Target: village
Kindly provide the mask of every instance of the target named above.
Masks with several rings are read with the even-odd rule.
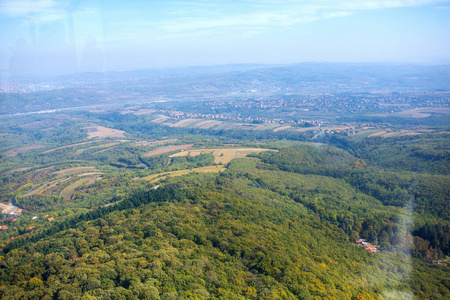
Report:
[[[23,211],[24,210],[14,205],[10,202],[11,203],[0,203],[1,214],[1,218],[5,221],[4,223],[11,225],[13,221],[15,223],[17,219],[22,216]],[[0,226],[0,231],[4,231],[8,230],[9,226],[4,224],[3,224],[1,225]],[[45,215],[44,218],[46,218],[48,222],[54,221],[54,217],[49,217],[49,215]],[[35,226],[29,226],[25,228],[27,231],[31,231],[37,227]],[[21,237],[20,235],[18,236],[11,236],[11,240],[14,240]],[[30,219],[35,220],[39,219],[39,217],[38,216],[34,216]]]
[[[357,244],[361,246],[368,252],[375,253],[380,251],[375,247],[375,246],[368,242],[364,239],[359,239],[355,242],[357,242]]]

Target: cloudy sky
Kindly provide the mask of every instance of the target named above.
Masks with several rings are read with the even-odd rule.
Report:
[[[117,0],[0,0],[0,68],[2,75],[32,73],[52,74],[85,71],[120,70],[242,63],[256,63],[279,64],[305,62],[395,62],[440,64],[450,62],[450,1],[418,0],[232,0],[209,1],[205,0],[128,1]]]

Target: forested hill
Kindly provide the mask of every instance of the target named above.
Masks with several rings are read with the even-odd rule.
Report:
[[[402,128],[380,124],[345,124],[326,127],[311,123],[242,123],[235,120],[202,119],[199,114],[179,119],[155,106],[127,107],[118,110],[28,115],[2,118],[0,157],[0,194],[3,219],[0,223],[0,299],[353,299],[450,299],[450,214],[449,163],[450,136],[446,129]],[[173,102],[166,108],[177,114],[191,104]],[[236,112],[248,109],[238,103],[227,103],[221,108]],[[277,118],[271,107],[263,111]],[[280,106],[281,111],[290,112],[290,108]],[[257,102],[242,102],[251,106]]]
[[[138,192],[113,205],[59,221],[48,230],[28,233],[29,243],[25,238],[4,249],[5,254],[0,263],[0,292],[3,299],[378,299],[394,299],[415,296],[421,299],[446,299],[450,298],[448,266],[430,264],[402,253],[408,225],[400,220],[409,214],[400,207],[387,206],[377,199],[359,191],[343,179],[330,176],[275,170],[276,165],[249,158],[233,160],[226,171],[219,174],[195,174],[183,177],[164,179],[161,187]],[[361,232],[371,238],[378,225],[377,219],[395,221],[385,224],[393,231],[388,233],[388,242],[401,251],[369,253],[355,243],[354,237]],[[313,151],[294,148],[286,151]]]

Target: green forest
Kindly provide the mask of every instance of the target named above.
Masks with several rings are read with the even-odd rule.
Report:
[[[0,195],[3,205],[18,208],[21,214],[3,215],[0,234],[0,298],[5,299],[450,299],[450,163],[450,135],[445,128],[436,128],[423,133],[387,136],[371,136],[365,131],[352,135],[326,133],[315,128],[307,131],[194,128],[159,124],[160,115],[126,113],[119,111],[102,112],[82,111],[3,118],[0,151]],[[361,239],[376,248],[378,252],[370,252],[356,242]],[[416,129],[394,127],[392,133]]]

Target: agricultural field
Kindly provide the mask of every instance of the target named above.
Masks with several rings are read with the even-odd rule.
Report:
[[[103,127],[104,126],[89,126],[87,127],[83,128],[87,130],[88,137],[91,138],[105,138],[109,137],[114,138],[124,138],[125,136],[125,132],[121,130]]]
[[[418,119],[430,117],[433,114],[441,114],[450,115],[450,108],[448,107],[428,107],[426,108],[422,108],[406,109],[399,112],[390,113],[378,114],[374,114],[374,116],[383,116],[383,117],[391,115],[392,116],[405,118],[409,118]]]
[[[66,201],[70,201],[77,188],[84,186],[86,187],[98,180],[100,178],[94,177],[91,176],[93,175],[97,175],[99,174],[91,173],[89,177],[85,177],[80,179],[65,187],[59,194],[59,196],[63,197]]]
[[[183,150],[191,148],[194,144],[185,144],[181,145],[174,145],[161,147],[145,153],[143,156],[145,157],[149,157],[158,155],[174,151]]]
[[[169,177],[176,177],[185,175],[196,172],[199,173],[217,173],[221,172],[225,170],[225,166],[208,166],[206,167],[196,168],[192,169],[175,171],[171,172],[165,172],[157,174],[151,175],[141,178],[136,178],[133,180],[144,180],[153,183],[166,178]]]
[[[201,119],[184,119],[182,120],[181,120],[176,123],[171,125],[171,126],[176,127],[194,127],[191,125],[198,123],[202,121]]]
[[[54,174],[61,175],[71,175],[88,171],[96,171],[97,169],[96,167],[92,166],[88,166],[86,167],[76,167],[55,171]]]
[[[47,150],[43,152],[45,154],[50,153],[55,151],[64,149],[72,147],[76,147],[82,145],[84,145],[94,143],[99,141],[89,141],[87,142],[77,143],[63,146]]]
[[[195,149],[181,152],[170,155],[170,157],[184,157],[188,156],[193,157],[200,155],[204,153],[212,153],[214,156],[214,163],[219,164],[227,164],[232,160],[236,158],[242,158],[246,156],[251,153],[256,153],[264,151],[278,151],[273,149],[251,148],[225,148],[223,149]]]
[[[29,116],[26,123],[40,125],[40,131],[17,129],[20,119],[8,121],[1,138],[5,141],[0,160],[0,198],[4,203],[0,208],[14,205],[22,210],[17,219],[2,218],[0,236],[1,272],[0,297],[6,298],[11,286],[21,292],[47,290],[53,284],[46,270],[55,270],[60,281],[76,267],[79,274],[85,274],[86,265],[94,277],[83,282],[79,292],[87,298],[105,292],[108,284],[122,290],[124,285],[140,287],[159,281],[156,289],[165,287],[159,298],[178,299],[169,283],[184,282],[190,286],[201,286],[203,295],[225,299],[236,298],[231,294],[215,295],[215,290],[224,289],[237,279],[226,274],[238,274],[241,283],[232,288],[250,299],[267,299],[279,292],[292,298],[327,298],[325,293],[312,294],[318,286],[325,287],[334,282],[332,298],[363,299],[369,289],[376,299],[384,288],[410,282],[420,300],[440,293],[445,300],[449,248],[445,234],[448,224],[448,131],[441,128],[346,122],[310,127],[285,122],[269,123],[194,119],[176,120],[160,115],[161,123],[153,122],[159,108],[141,107],[135,106],[91,112],[74,112],[67,123],[60,123],[61,117]],[[370,253],[355,243],[360,237],[381,251]],[[350,287],[355,277],[365,278],[361,288]],[[61,284],[51,297],[64,297],[65,287]],[[414,223],[405,225],[403,215],[414,217]],[[139,269],[133,278],[127,276],[127,269]],[[20,148],[20,155],[6,156],[7,151],[16,151]],[[411,212],[406,204],[412,197],[415,202]],[[108,269],[110,278],[95,277]],[[30,272],[23,281],[19,275],[24,269]],[[265,287],[277,287],[271,295]],[[420,266],[412,272],[411,261]],[[287,284],[303,281],[305,286]],[[44,267],[37,259],[42,253]],[[134,298],[130,293],[121,299]],[[384,282],[371,285],[376,279]],[[156,292],[148,297],[158,298]],[[65,267],[57,268],[60,261]],[[346,136],[343,131],[353,131]],[[302,294],[306,287],[310,292]],[[112,293],[104,297],[114,298]]]
[[[24,153],[31,150],[35,149],[39,149],[45,147],[42,145],[29,145],[31,146],[27,146],[14,149],[7,151],[6,154],[7,157],[14,157],[18,155],[19,154]]]

